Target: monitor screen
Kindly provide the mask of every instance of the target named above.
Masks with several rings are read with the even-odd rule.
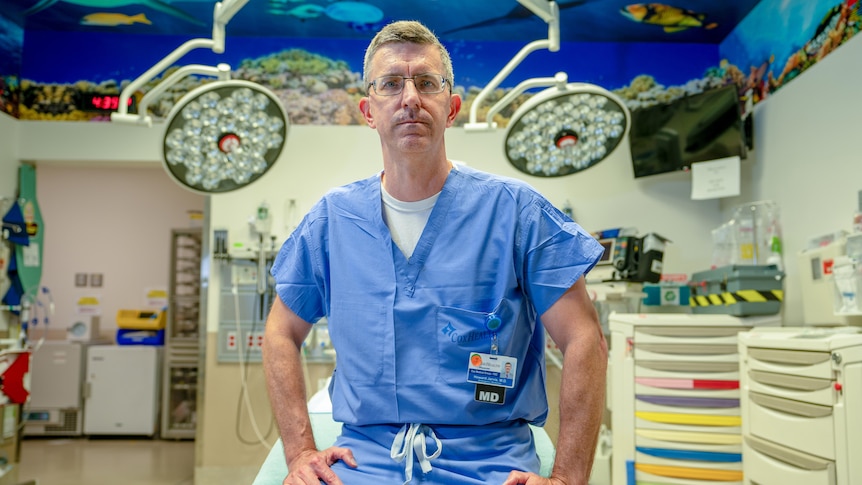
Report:
[[[600,239],[597,241],[603,246],[604,251],[600,259],[596,264],[599,265],[611,264],[611,257],[614,249],[615,239]]]
[[[630,142],[635,178],[681,170],[689,170],[692,163],[736,156],[744,159],[747,154],[746,130],[741,115],[740,101],[735,84],[700,93],[686,96],[671,102],[632,110],[632,123],[630,135]]]

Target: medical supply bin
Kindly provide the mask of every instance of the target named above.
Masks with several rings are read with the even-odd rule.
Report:
[[[148,330],[157,330],[164,329],[166,325],[166,311],[161,311],[143,310],[119,309],[116,315],[116,323],[118,328],[125,329]]]
[[[141,345],[160,346],[164,345],[165,339],[165,330],[149,330],[127,329],[117,329],[116,340],[117,345]]]
[[[783,283],[784,273],[778,269],[776,265],[729,265],[709,270],[693,273],[690,283],[691,293],[689,300],[693,314],[727,314],[737,316],[770,315],[779,313],[783,296]]]

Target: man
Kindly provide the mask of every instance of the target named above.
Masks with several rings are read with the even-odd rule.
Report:
[[[525,183],[453,164],[446,156],[444,134],[461,109],[460,95],[451,93],[453,74],[449,54],[436,37],[419,22],[390,23],[371,41],[365,56],[364,77],[368,92],[358,105],[370,127],[379,133],[383,158],[383,173],[328,192],[283,245],[272,269],[278,296],[268,317],[263,352],[269,392],[285,450],[289,473],[283,484],[371,485],[413,482],[441,484],[587,484],[603,410],[607,349],[594,309],[586,293],[583,275],[597,263],[602,246]],[[313,322],[326,315],[337,361],[330,388],[334,419],[344,424],[334,447],[316,451],[306,406],[299,349]],[[564,353],[556,459],[550,479],[538,476],[539,464],[528,423],[542,425],[549,411],[544,388],[544,327]],[[501,378],[509,362],[514,379]]]

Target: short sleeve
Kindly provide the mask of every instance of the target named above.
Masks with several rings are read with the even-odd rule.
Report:
[[[275,281],[275,289],[282,301],[295,313],[304,320],[312,323],[324,316],[325,312],[323,287],[319,269],[315,263],[316,253],[319,258],[320,241],[312,236],[308,217],[306,217],[282,246],[272,266],[271,273]]]
[[[540,200],[536,202],[526,214],[525,228],[521,238],[524,254],[523,278],[526,292],[532,301],[538,315],[542,315],[581,277],[591,270],[599,260],[604,250],[600,243],[577,224],[573,222],[548,202]]]

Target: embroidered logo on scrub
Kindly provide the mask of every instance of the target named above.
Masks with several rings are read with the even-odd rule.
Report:
[[[445,327],[441,331],[451,342],[461,344],[486,340],[490,340],[492,337],[492,332],[488,331],[471,331],[465,334],[461,334],[457,332],[455,327],[451,323],[447,323]]]

